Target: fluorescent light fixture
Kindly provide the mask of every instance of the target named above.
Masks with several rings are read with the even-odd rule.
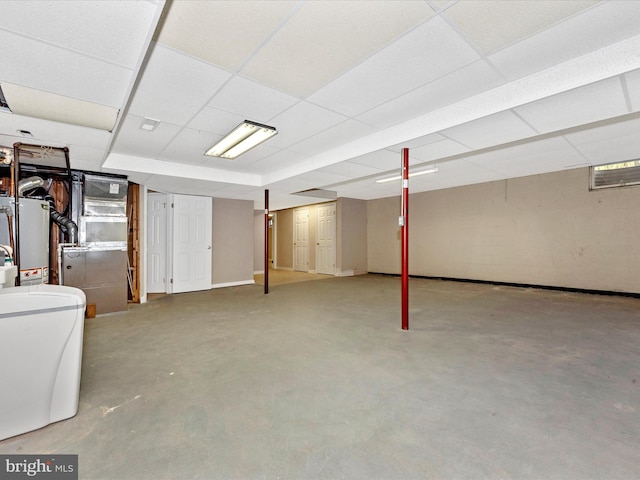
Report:
[[[160,122],[157,120],[145,117],[140,127],[142,130],[149,131],[153,131],[157,126]]]
[[[439,172],[437,166],[433,165],[422,169],[418,169],[414,171],[409,170],[409,177]],[[392,176],[382,177],[375,180],[378,183],[383,183],[402,179],[402,175],[398,174]]]
[[[218,142],[206,151],[204,155],[233,159],[244,153],[273,136],[277,134],[277,130],[273,127],[246,120],[235,128]]]

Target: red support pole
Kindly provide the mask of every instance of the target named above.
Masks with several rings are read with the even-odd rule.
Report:
[[[408,217],[408,212],[409,190],[408,186],[409,170],[409,148],[402,148],[402,200],[401,215],[402,237],[402,272],[401,276],[402,282],[402,330],[409,330],[409,264],[408,258],[409,248]]]
[[[265,188],[265,210],[264,233],[264,294],[269,294],[269,285],[268,281],[269,275],[269,261],[268,256],[269,234],[269,190]]]

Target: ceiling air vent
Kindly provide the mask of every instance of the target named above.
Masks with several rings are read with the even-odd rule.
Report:
[[[591,167],[591,189],[596,189],[618,187],[640,184],[640,160],[629,160],[631,161],[620,162],[601,165]]]

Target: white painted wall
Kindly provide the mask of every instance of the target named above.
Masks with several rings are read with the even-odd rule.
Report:
[[[409,204],[410,274],[612,291],[640,293],[640,257],[637,246],[640,235],[640,186],[589,191],[589,169],[583,168],[566,171],[415,194],[411,195]],[[397,224],[399,197],[369,201],[367,210],[368,268],[369,272],[400,273],[400,230]]]

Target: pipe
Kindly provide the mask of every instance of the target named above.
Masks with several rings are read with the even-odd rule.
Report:
[[[15,213],[14,211],[15,225],[15,232],[14,265],[16,265],[18,273],[16,280],[15,286],[21,286],[20,261],[20,212],[18,182],[19,176],[19,149],[21,145],[20,141],[13,144],[14,151],[13,160],[13,175],[14,197]]]
[[[78,228],[76,223],[70,219],[66,217],[55,209],[55,203],[54,198],[50,195],[45,195],[44,200],[49,201],[50,217],[58,226],[62,232],[68,236],[69,243],[73,244],[77,244],[77,236]]]
[[[269,190],[265,188],[265,210],[264,233],[264,294],[269,294],[269,285],[268,281],[269,271],[268,250],[269,232]]]
[[[14,265],[16,264],[15,253],[15,247],[13,229],[13,209],[9,206],[0,206],[0,212],[4,213],[7,219],[8,227],[9,241],[12,254],[9,257],[13,256],[12,261]]]
[[[408,272],[409,267],[408,258],[409,245],[408,224],[408,204],[409,152],[409,148],[402,148],[402,205],[401,209],[402,221],[402,308],[402,330],[409,330],[409,309],[408,311],[409,301],[408,283],[409,279]]]
[[[33,176],[20,180],[18,183],[18,195],[23,196],[25,192],[35,189],[44,185],[45,181],[41,177],[37,176]]]

